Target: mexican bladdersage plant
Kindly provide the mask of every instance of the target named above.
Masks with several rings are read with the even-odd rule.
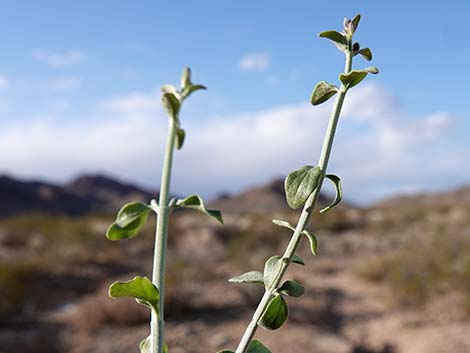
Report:
[[[185,138],[185,132],[181,127],[179,116],[184,100],[194,92],[206,88],[201,85],[191,83],[191,70],[186,67],[181,78],[181,86],[179,90],[172,85],[166,85],[162,87],[162,102],[169,119],[169,128],[163,163],[159,201],[151,200],[150,204],[139,202],[132,202],[124,205],[118,213],[115,221],[108,229],[106,235],[109,240],[119,240],[128,239],[136,236],[146,221],[150,213],[154,212],[156,216],[156,232],[153,265],[152,281],[146,277],[138,277],[126,282],[114,282],[109,289],[109,294],[111,298],[126,297],[132,297],[139,303],[151,309],[150,335],[139,344],[141,353],[160,353],[167,352],[168,348],[164,339],[164,293],[168,223],[171,210],[182,207],[195,209],[201,211],[222,223],[222,217],[220,211],[207,209],[201,197],[197,195],[192,195],[182,199],[170,198],[169,193],[174,149],[182,149]]]
[[[251,320],[247,327],[235,352],[236,353],[270,353],[270,350],[259,341],[254,339],[256,331],[259,326],[269,330],[276,330],[286,321],[288,314],[288,307],[284,296],[299,297],[304,294],[304,287],[299,283],[293,280],[287,280],[283,282],[283,277],[291,263],[304,265],[304,261],[296,252],[303,237],[307,238],[313,255],[317,254],[317,240],[315,234],[306,228],[312,216],[324,179],[330,180],[336,188],[336,196],[332,204],[322,209],[319,213],[324,213],[339,203],[342,197],[340,178],[333,174],[327,174],[327,167],[342,106],[347,92],[362,81],[369,74],[377,74],[379,70],[375,67],[369,67],[365,69],[353,70],[352,65],[353,57],[359,55],[369,62],[373,58],[370,48],[361,48],[359,43],[353,41],[353,36],[358,26],[360,19],[360,15],[356,15],[352,20],[345,19],[343,32],[331,30],[320,33],[319,36],[331,40],[345,55],[345,70],[339,75],[340,87],[323,81],[318,83],[313,90],[311,97],[312,106],[318,105],[336,95],[336,100],[333,107],[320,156],[318,166],[306,165],[290,173],[285,180],[285,192],[288,205],[293,209],[303,208],[296,227],[282,220],[273,220],[274,224],[288,229],[293,232],[292,236],[283,255],[270,257],[265,264],[263,273],[258,271],[251,271],[229,280],[232,282],[258,284],[265,287],[265,291]],[[231,350],[223,350],[218,353],[235,353]]]

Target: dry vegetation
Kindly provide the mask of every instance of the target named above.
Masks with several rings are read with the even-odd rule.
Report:
[[[298,351],[325,353],[413,353],[470,352],[468,333],[470,329],[470,205],[465,199],[454,206],[440,202],[441,195],[423,202],[419,198],[396,201],[365,209],[343,206],[328,214],[316,217],[312,225],[320,239],[319,256],[314,258],[306,251],[302,254],[309,266],[292,269],[292,275],[306,285],[306,294],[301,301],[292,301],[289,321],[281,335],[259,335],[274,352],[281,352],[288,343]],[[115,301],[107,298],[106,289],[110,282],[138,273],[149,274],[153,240],[152,223],[134,240],[125,244],[107,242],[103,234],[112,217],[100,215],[77,218],[44,216],[38,214],[0,220],[0,329],[1,352],[45,353],[61,352],[86,353],[129,352],[147,332],[148,313],[131,301]],[[272,218],[292,219],[293,215],[287,209],[274,209],[267,212],[245,213],[240,217],[231,212],[225,212],[226,225],[222,227],[192,212],[177,212],[170,227],[169,261],[167,306],[168,310],[168,338],[171,352],[207,352],[234,345],[260,293],[257,289],[226,283],[228,277],[262,266],[262,258],[282,249],[289,233],[270,224]],[[249,256],[256,250],[257,257]]]

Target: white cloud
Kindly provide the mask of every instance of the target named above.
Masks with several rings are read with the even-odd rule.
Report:
[[[268,53],[263,52],[259,53],[254,53],[243,56],[240,60],[239,64],[239,68],[243,71],[265,71],[269,68],[270,64],[270,57]]]
[[[4,75],[1,75],[0,73],[0,89],[4,89],[8,87],[10,82],[8,78]]]
[[[86,56],[84,52],[79,50],[73,50],[62,52],[51,52],[44,49],[34,49],[33,54],[34,58],[40,61],[47,63],[49,66],[58,68],[61,67],[67,67],[82,63],[86,60]]]
[[[424,190],[447,186],[456,180],[455,176],[467,182],[470,171],[465,150],[458,149],[453,143],[453,126],[455,119],[448,114],[437,112],[417,117],[409,117],[387,91],[377,85],[364,85],[353,90],[346,100],[330,165],[330,171],[342,177],[346,197],[362,202],[396,192]],[[149,93],[134,93],[127,96],[115,97],[101,103],[98,117],[81,122],[59,123],[53,120],[37,119],[36,123],[14,123],[0,130],[0,148],[3,170],[22,175],[64,179],[83,171],[103,171],[156,187],[160,177],[160,169],[166,136],[166,119],[160,107],[160,93],[156,90]],[[228,190],[233,191],[264,182],[275,176],[282,176],[304,164],[315,164],[319,154],[332,102],[316,107],[304,103],[210,119],[202,122],[188,119],[183,112],[182,123],[188,135],[183,150],[176,152],[173,188],[180,194],[199,192],[206,195]]]
[[[122,96],[118,96],[110,98],[100,103],[99,107],[105,111],[114,114],[126,116],[142,116],[142,112],[147,115],[153,113],[159,112],[161,105],[161,90],[155,90],[148,94],[137,92]]]
[[[51,89],[53,90],[60,91],[68,91],[77,89],[81,87],[82,82],[80,78],[75,76],[72,76],[68,77],[63,77],[51,80],[47,82],[46,86]]]

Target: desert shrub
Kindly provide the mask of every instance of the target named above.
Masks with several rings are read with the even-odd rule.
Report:
[[[454,292],[458,293],[466,310],[470,310],[470,243],[465,235],[439,233],[426,237],[422,237],[418,240],[412,241],[403,248],[390,255],[376,258],[358,268],[358,273],[368,280],[385,284],[391,289],[394,303],[407,306],[413,306],[425,304],[429,300],[439,295]]]

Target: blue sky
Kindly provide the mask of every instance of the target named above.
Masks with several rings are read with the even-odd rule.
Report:
[[[150,186],[158,186],[162,146],[165,136],[165,119],[159,105],[158,89],[163,83],[177,82],[182,68],[188,65],[193,69],[195,81],[208,85],[209,91],[193,95],[184,110],[182,120],[188,131],[187,145],[177,158],[174,187],[176,192],[199,192],[209,196],[221,191],[236,191],[286,173],[304,164],[315,164],[329,107],[315,108],[308,106],[308,98],[315,83],[323,79],[334,82],[343,65],[343,55],[329,43],[315,36],[324,29],[340,29],[343,17],[361,13],[363,17],[356,38],[362,45],[371,47],[374,54],[373,64],[381,69],[380,75],[369,79],[352,94],[338,138],[338,148],[330,166],[342,172],[347,196],[356,201],[372,200],[398,192],[412,192],[442,189],[470,182],[467,156],[470,146],[469,98],[467,64],[470,53],[470,3],[463,1],[427,2],[393,1],[320,2],[306,1],[273,4],[267,1],[238,1],[234,2],[194,1],[165,2],[147,1],[36,1],[4,2],[0,16],[0,133],[1,172],[28,178],[39,178],[62,182],[82,172],[105,172]],[[358,67],[369,65],[359,59],[354,63]]]

